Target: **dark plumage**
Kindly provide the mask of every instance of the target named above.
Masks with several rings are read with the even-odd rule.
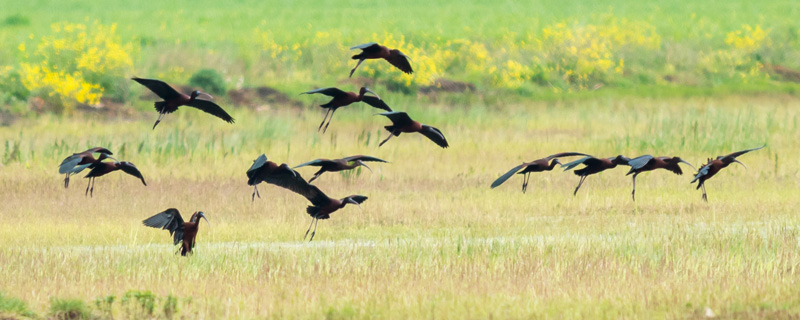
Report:
[[[523,174],[523,179],[522,192],[525,194],[529,180],[530,173],[535,172],[551,171],[554,168],[556,164],[562,164],[557,158],[575,156],[587,156],[586,154],[574,152],[565,152],[551,155],[547,157],[524,163],[513,168],[506,173],[502,175],[492,183],[491,188],[496,188],[502,184],[515,174]]]
[[[338,159],[331,160],[327,159],[318,159],[307,162],[294,167],[295,169],[306,166],[316,166],[320,168],[308,182],[312,182],[325,172],[335,172],[353,169],[359,166],[362,166],[366,168],[371,172],[373,171],[363,162],[367,161],[388,163],[387,161],[374,157],[359,155]]]
[[[351,92],[346,92],[337,88],[330,87],[328,88],[323,88],[300,93],[303,94],[314,94],[318,93],[332,97],[332,99],[327,103],[319,106],[326,109],[327,109],[325,116],[318,129],[326,132],[334,113],[338,108],[346,106],[356,102],[363,102],[375,108],[387,111],[392,111],[392,109],[376,94],[366,87],[362,87],[358,94]],[[376,96],[366,96],[366,92]],[[322,130],[326,118],[328,122]],[[330,120],[328,116],[330,113]]]
[[[101,162],[106,159],[110,159],[117,160],[112,157],[113,153],[108,149],[100,147],[95,147],[79,153],[76,153],[64,159],[59,166],[59,173],[66,175],[64,182],[65,183],[64,187],[68,188],[70,175],[79,173],[85,169],[90,168],[95,164]],[[100,154],[99,158],[94,158],[95,152]]]
[[[118,162],[100,162],[95,164],[91,170],[85,177],[90,179],[86,192],[93,196],[94,183],[96,178],[118,170],[121,170],[126,173],[140,179],[146,187],[146,183],[141,173],[136,166],[132,163],[124,161]]]
[[[722,169],[735,162],[745,167],[744,164],[737,160],[736,158],[746,153],[764,148],[766,145],[760,147],[738,151],[724,156],[719,156],[715,159],[708,159],[708,162],[701,167],[698,171],[691,183],[698,182],[697,189],[703,188],[702,199],[707,202],[707,195],[704,183]]]
[[[563,165],[565,167],[564,171],[569,170],[581,164],[585,165],[585,167],[574,171],[575,174],[581,177],[579,183],[572,195],[576,195],[582,184],[589,175],[596,174],[609,169],[612,169],[619,165],[627,165],[630,159],[619,154],[617,157],[607,158],[597,158],[592,156],[588,156],[568,163]]]
[[[185,222],[177,209],[171,208],[163,212],[157,214],[143,221],[143,225],[150,227],[168,230],[174,241],[174,245],[182,244],[180,250],[182,256],[185,256],[191,252],[195,245],[195,240],[198,230],[200,218],[204,219],[209,223],[203,212],[196,212],[191,216],[190,221]]]
[[[379,147],[386,143],[392,136],[398,136],[402,133],[420,133],[438,145],[443,148],[450,147],[445,137],[441,131],[434,127],[422,124],[413,120],[404,112],[394,111],[396,112],[387,112],[378,114],[388,117],[392,121],[393,125],[385,126],[385,129],[390,132],[389,136],[379,144]]]
[[[246,172],[248,179],[248,185],[254,186],[254,191],[252,197],[252,202],[257,195],[260,199],[260,195],[257,189],[257,185],[263,181],[272,184],[274,180],[287,176],[295,177],[298,174],[286,164],[279,165],[274,162],[268,161],[266,156],[263,154],[256,159],[251,167]]]
[[[360,64],[367,59],[384,59],[397,68],[406,73],[409,74],[413,73],[409,58],[399,50],[395,49],[390,49],[373,42],[354,46],[349,49],[354,50],[359,49],[363,51],[356,55],[352,56],[352,60],[358,60],[357,64],[351,71],[349,77],[351,77]]]
[[[682,171],[678,164],[683,163],[691,167],[696,170],[689,162],[683,160],[679,157],[654,157],[650,155],[645,155],[629,160],[628,164],[631,168],[626,175],[630,175],[633,174],[633,183],[632,198],[635,202],[635,191],[636,183],[635,183],[637,175],[641,173],[658,169],[666,169],[678,175],[682,175]]]
[[[188,106],[193,107],[215,116],[229,123],[234,123],[234,119],[218,105],[211,101],[196,98],[201,94],[213,99],[211,95],[198,90],[193,91],[190,95],[183,94],[178,92],[173,88],[164,82],[159,80],[138,78],[131,79],[143,85],[164,100],[155,102],[155,109],[159,112],[159,116],[153,127],[153,130],[166,114],[174,112],[181,106]]]

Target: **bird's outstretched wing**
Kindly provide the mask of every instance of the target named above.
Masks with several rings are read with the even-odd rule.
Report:
[[[380,45],[374,42],[370,42],[368,43],[362,44],[351,47],[350,50],[354,50],[359,49],[365,52],[372,52],[380,50]]]
[[[145,86],[151,91],[161,98],[165,100],[169,100],[177,98],[180,96],[180,93],[166,83],[162,81],[153,79],[133,78],[131,79]]]
[[[371,106],[375,108],[376,108],[391,112],[392,110],[384,101],[376,97],[370,96],[363,96],[362,101]]]
[[[346,162],[350,162],[360,160],[360,161],[373,162],[380,162],[387,163],[389,162],[375,157],[374,157],[362,155],[353,155],[355,156],[351,156],[343,158]]]
[[[731,158],[735,158],[749,152],[761,149],[767,146],[766,145],[766,144],[760,147],[749,149],[739,151],[720,157],[721,161],[722,159]]]
[[[83,158],[83,154],[74,154],[70,156],[66,158],[65,158],[59,166],[59,173],[61,174],[65,174],[69,172],[73,172],[73,169],[81,162]]]
[[[332,161],[328,159],[314,159],[316,160],[309,161],[296,166],[293,168],[297,168],[307,166],[322,166],[326,163],[332,163]]]
[[[407,74],[412,74],[413,70],[410,64],[409,58],[403,53],[396,49],[392,49],[394,50],[390,50],[390,55],[386,60],[391,64]]]
[[[581,164],[584,164],[588,166],[593,165],[600,161],[599,159],[592,156],[587,156],[562,165],[563,168],[564,166],[564,171],[566,171],[572,169]]]
[[[99,153],[109,155],[113,155],[113,153],[109,150],[106,148],[100,147],[96,147],[87,150],[81,153],[87,153],[85,154],[92,153]]]
[[[655,158],[651,155],[644,155],[642,156],[631,159],[628,163],[628,165],[632,167],[631,168],[629,172],[627,173],[628,175],[645,166],[651,161]]]
[[[524,167],[527,165],[524,163],[522,164],[517,166],[513,168],[506,173],[501,176],[492,183],[491,188],[495,188],[501,185],[502,184],[515,174]]]
[[[420,133],[422,134],[441,147],[444,148],[450,147],[444,135],[440,130],[436,128],[431,126],[423,125]]]
[[[309,91],[301,93],[302,94],[314,94],[319,93],[328,96],[336,98],[344,96],[348,95],[347,94],[346,92],[337,88],[333,87],[328,87],[326,88],[322,88]]]
[[[711,167],[711,161],[708,161],[710,162],[706,164],[701,167],[698,171],[694,178],[690,183],[690,184],[695,182],[702,177],[708,174],[709,171]]]
[[[313,204],[316,206],[323,206],[328,204],[329,198],[320,190],[315,186],[308,183],[300,174],[295,172],[295,175],[288,174],[272,175],[266,177],[265,182],[284,188],[301,195],[308,199]]]
[[[187,105],[201,110],[207,113],[215,116],[229,123],[233,123],[236,121],[231,116],[218,105],[213,102],[207,100],[199,99],[194,98]]]
[[[169,231],[171,236],[174,236],[174,245],[178,245],[183,239],[183,227],[184,221],[178,210],[174,208],[170,208],[147,219],[143,220],[143,225],[154,228],[158,228]]]
[[[134,176],[140,179],[145,186],[146,186],[146,182],[141,173],[138,169],[133,163],[127,162],[119,162],[120,170],[130,175]]]
[[[410,118],[406,112],[396,111],[391,111],[393,112],[389,112],[379,113],[379,115],[385,116],[391,120],[395,125],[401,126],[407,124],[409,124],[414,121]]]
[[[559,153],[551,155],[545,158],[545,159],[549,160],[548,161],[553,159],[562,157],[579,156],[590,156],[588,155],[583,153],[573,152],[562,152],[564,153]]]

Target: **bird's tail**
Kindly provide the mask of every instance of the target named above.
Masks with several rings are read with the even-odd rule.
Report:
[[[575,175],[582,176],[586,175],[587,169],[589,167],[586,167],[581,169],[575,170],[573,171]]]
[[[351,59],[356,60],[360,60],[366,58],[363,56],[363,52],[362,54],[357,54],[352,56]]]
[[[306,210],[309,215],[314,218],[315,218],[319,215],[320,211],[320,208],[318,207],[312,206],[308,206]]]
[[[159,101],[154,103],[155,109],[160,113],[164,113],[164,110],[167,104],[167,102],[165,101]]]
[[[384,128],[391,133],[392,133],[396,136],[399,136],[400,134],[400,132],[396,132],[395,134],[395,126],[391,125],[389,126],[385,126]]]

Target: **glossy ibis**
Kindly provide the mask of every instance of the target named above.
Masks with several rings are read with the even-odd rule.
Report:
[[[719,156],[715,159],[708,159],[708,162],[702,166],[691,183],[698,182],[697,190],[698,189],[702,188],[703,192],[702,199],[707,202],[707,195],[704,183],[722,169],[735,162],[745,167],[745,165],[736,159],[737,157],[749,152],[764,148],[766,145],[760,147],[739,151],[723,156]]]
[[[198,230],[200,217],[205,220],[210,224],[202,211],[195,212],[187,223],[184,221],[178,210],[174,208],[170,208],[163,212],[157,214],[143,221],[144,225],[149,227],[158,228],[169,231],[174,240],[174,245],[182,244],[180,249],[181,257],[191,253],[195,245],[195,240]]]
[[[678,157],[654,157],[650,155],[645,155],[629,160],[628,164],[631,168],[626,175],[634,174],[632,178],[633,182],[632,198],[635,202],[635,193],[636,183],[635,183],[637,175],[641,173],[658,169],[666,169],[678,175],[682,175],[682,171],[678,164],[683,163],[691,167],[696,170],[696,168],[686,161]]]
[[[153,127],[153,130],[166,114],[175,112],[181,106],[188,106],[196,108],[215,116],[229,123],[234,123],[234,119],[218,105],[209,100],[197,99],[200,95],[206,96],[210,99],[214,99],[211,95],[198,90],[192,91],[190,95],[180,93],[163,81],[151,79],[133,78],[131,79],[143,85],[165,101],[155,102],[155,109],[159,112],[159,116]]]
[[[555,166],[557,164],[561,165],[561,162],[557,158],[575,156],[587,156],[586,154],[574,152],[565,152],[551,155],[547,157],[521,164],[513,168],[501,176],[492,183],[491,188],[495,188],[499,186],[515,174],[522,174],[523,176],[522,192],[525,194],[529,180],[530,173],[535,172],[551,171]]]
[[[301,94],[314,94],[319,93],[333,98],[327,103],[319,106],[328,110],[327,111],[323,120],[318,129],[326,132],[334,113],[338,108],[346,106],[356,102],[364,102],[373,107],[376,108],[388,111],[393,111],[379,96],[369,89],[365,87],[361,88],[358,94],[351,92],[346,92],[337,88],[331,87],[327,88],[322,88],[301,93]],[[366,93],[370,93],[375,96],[366,96]],[[328,120],[327,125],[324,120]],[[330,119],[328,116],[330,113]],[[325,125],[323,130],[323,124]]]
[[[356,66],[351,71],[349,77],[351,77],[360,64],[367,59],[384,59],[397,68],[406,73],[409,74],[413,73],[409,58],[399,50],[395,49],[390,49],[373,42],[359,45],[349,48],[353,50],[359,49],[363,51],[356,55],[352,56],[352,60],[359,60]]]
[[[256,159],[251,167],[246,172],[248,179],[248,185],[254,186],[254,191],[252,197],[252,202],[257,195],[260,199],[260,194],[258,193],[257,186],[260,182],[264,181],[268,183],[273,183],[274,179],[284,177],[284,176],[293,177],[298,174],[285,163],[280,165],[268,160],[264,153]]]
[[[95,147],[79,153],[74,153],[70,156],[64,159],[59,166],[59,173],[66,175],[64,182],[65,183],[64,187],[68,188],[70,175],[79,173],[93,164],[100,162],[108,158],[116,161],[117,160],[110,156],[114,154],[110,150],[100,147]],[[100,154],[98,158],[94,158],[95,152]]]
[[[314,230],[309,241],[313,240],[316,230],[316,225],[319,219],[328,219],[332,213],[342,208],[348,204],[354,204],[358,206],[369,198],[365,196],[359,195],[353,195],[340,199],[334,199],[327,196],[317,187],[308,183],[298,174],[294,176],[286,175],[275,176],[270,183],[285,188],[301,195],[308,199],[313,204],[307,207],[306,212],[313,218],[305,235],[304,240],[307,236],[313,224]]]
[[[385,129],[390,132],[389,136],[379,144],[379,147],[386,143],[392,136],[398,136],[402,133],[420,133],[438,145],[443,148],[449,147],[445,137],[441,131],[434,127],[422,124],[413,120],[404,112],[394,111],[396,112],[387,112],[378,114],[388,117],[392,121],[393,125],[389,126],[385,126]]]
[[[85,178],[89,178],[89,183],[87,186],[86,192],[91,196],[93,196],[94,183],[96,178],[118,170],[121,170],[126,173],[140,179],[146,187],[146,183],[141,173],[133,163],[123,161],[121,162],[117,161],[115,162],[101,162],[94,164],[92,168]]]
[[[564,172],[582,164],[586,166],[573,172],[580,177],[579,183],[575,189],[573,195],[575,196],[582,184],[589,175],[596,174],[609,169],[612,169],[619,165],[628,165],[628,162],[632,159],[621,155],[616,156],[618,157],[606,158],[597,158],[592,156],[588,156],[568,163],[563,165],[565,167]]]
[[[308,182],[308,184],[312,182],[325,172],[335,172],[353,169],[359,166],[362,166],[366,168],[371,172],[373,171],[363,162],[367,161],[388,163],[387,161],[374,157],[361,155],[357,155],[339,159],[335,159],[331,160],[327,159],[318,159],[304,163],[294,167],[294,169],[306,166],[316,166],[321,167]]]

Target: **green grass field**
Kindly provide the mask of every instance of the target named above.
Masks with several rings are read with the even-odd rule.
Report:
[[[25,3],[0,1],[0,44],[9,49],[0,55],[1,118],[0,135],[0,318],[186,318],[474,318],[704,318],[711,313],[722,318],[799,318],[800,208],[799,109],[798,85],[791,80],[800,48],[798,8],[792,1],[754,2],[551,2],[485,4],[440,2],[240,2],[106,3],[101,7],[83,3],[48,1]],[[488,188],[493,180],[517,164],[568,150],[602,156],[680,156],[699,167],[708,158],[764,144],[768,147],[739,158],[748,168],[732,165],[707,182],[708,204],[690,182],[693,169],[680,176],[662,170],[639,175],[636,202],[630,200],[631,180],[623,166],[587,179],[577,196],[571,196],[579,177],[559,170],[532,175],[527,194],[520,193],[520,176],[495,189]],[[313,243],[301,241],[309,222],[305,198],[272,185],[260,184],[261,199],[251,202],[245,172],[259,154],[292,166],[314,159],[366,154],[392,162],[345,174],[327,173],[314,183],[333,198],[361,194],[369,197],[360,210],[350,205],[320,223]],[[224,94],[215,99],[238,121],[232,125],[187,107],[169,116],[153,131],[152,101],[127,77],[159,77],[181,86],[203,67],[217,70],[229,90],[267,86],[287,94],[289,102],[237,106]],[[363,104],[339,110],[326,134],[316,133],[326,98],[296,94],[329,84],[351,89],[369,83],[391,107],[442,130],[452,147],[443,150],[420,135],[403,134],[379,148],[388,121]],[[66,190],[56,168],[64,156],[100,145],[140,167],[148,185],[118,172],[99,178],[92,198],[83,196],[86,180],[77,175]],[[349,46],[374,40],[400,43],[412,49],[417,74],[409,79],[375,62],[347,83]],[[212,225],[201,224],[194,256],[176,257],[168,232],[144,227],[140,221],[173,206],[185,216],[202,209]],[[81,27],[108,31],[114,23],[117,29],[88,36],[102,41],[101,63],[86,65],[70,43],[79,43]],[[463,93],[420,93],[433,77],[472,83],[476,90]],[[567,40],[567,33],[607,39],[598,43]],[[95,92],[114,102],[84,107]],[[99,86],[88,91],[68,89],[76,83]],[[578,54],[560,61],[576,44]],[[130,49],[129,60],[113,46]],[[308,179],[314,169],[298,169]]]

